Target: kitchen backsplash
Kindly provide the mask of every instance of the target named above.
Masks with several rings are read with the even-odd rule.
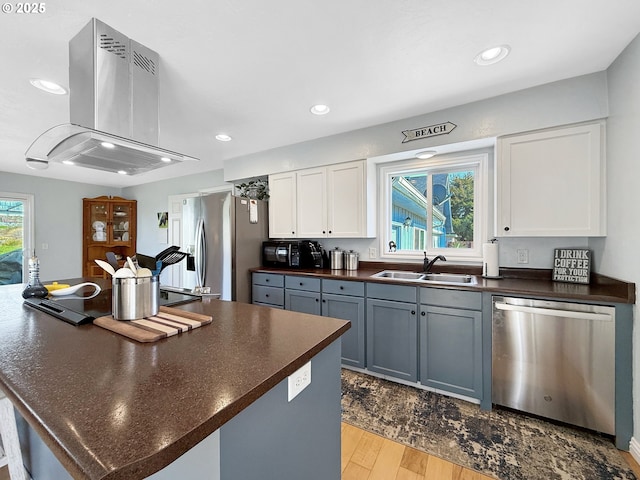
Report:
[[[523,237],[519,238],[500,238],[499,243],[499,267],[528,268],[553,268],[553,252],[555,248],[588,247],[588,238],[584,237],[575,238],[549,237],[534,238],[530,237]],[[386,261],[380,258],[380,245],[377,238],[369,239],[326,238],[322,239],[312,239],[320,242],[327,251],[338,247],[343,250],[353,250],[359,253],[361,261]],[[517,264],[517,250],[527,250],[528,264]],[[376,249],[377,258],[370,258],[369,253],[370,248]],[[415,263],[416,259],[409,262]],[[399,261],[394,259],[395,264]]]

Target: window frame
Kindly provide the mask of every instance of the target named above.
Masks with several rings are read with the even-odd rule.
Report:
[[[389,251],[389,242],[392,238],[392,214],[391,209],[392,177],[413,172],[423,172],[432,174],[459,168],[474,170],[475,179],[474,184],[474,248],[427,248],[427,257],[431,258],[436,255],[444,255],[448,260],[461,263],[482,262],[482,244],[485,240],[491,218],[488,199],[489,180],[488,176],[490,152],[486,150],[460,152],[444,155],[424,160],[414,158],[386,163],[378,164],[379,205],[378,224],[379,253],[380,258],[389,261],[421,261],[424,257],[423,251]],[[432,205],[432,188],[428,189],[427,205]],[[427,217],[431,220],[431,212]]]
[[[33,194],[29,194],[9,192],[0,192],[0,199],[11,201],[19,201],[23,203],[23,240],[22,277],[24,283],[28,278],[28,262],[35,247],[35,203]]]

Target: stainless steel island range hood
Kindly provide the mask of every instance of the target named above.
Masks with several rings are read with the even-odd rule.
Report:
[[[66,163],[105,171],[135,175],[159,168],[173,163],[197,159],[158,147],[159,80],[159,58],[158,54],[94,18],[69,42],[70,124],[59,125],[48,130],[35,140],[25,154],[28,166],[37,169],[47,168],[49,162]]]

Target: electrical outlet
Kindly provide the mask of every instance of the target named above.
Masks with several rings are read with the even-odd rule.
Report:
[[[517,263],[520,264],[528,264],[529,262],[528,249],[517,249]]]
[[[376,259],[377,257],[377,253],[376,248],[370,247],[369,250],[369,259]]]
[[[288,377],[288,400],[289,402],[293,399],[308,386],[311,382],[311,362],[309,362]]]

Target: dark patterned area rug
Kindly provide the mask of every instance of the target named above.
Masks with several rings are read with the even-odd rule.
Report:
[[[635,479],[634,474],[609,438],[581,430],[554,424],[503,409],[495,409],[490,412],[481,411],[478,405],[415,388],[406,386],[349,370],[342,369],[342,421],[500,480],[574,480]]]

